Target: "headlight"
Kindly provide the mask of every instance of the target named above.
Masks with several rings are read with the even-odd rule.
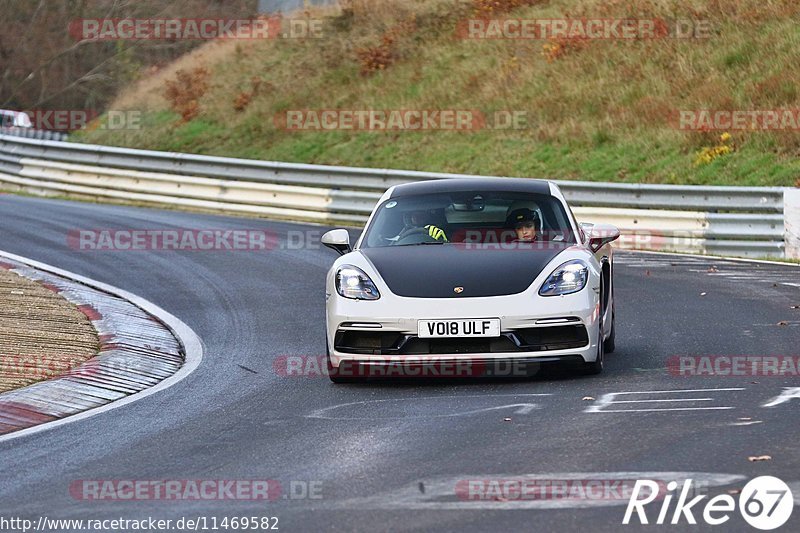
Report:
[[[542,286],[539,292],[540,296],[552,296],[568,294],[578,292],[584,288],[588,279],[588,265],[584,262],[580,260],[574,260],[563,264],[556,269],[548,278]]]
[[[354,266],[347,265],[340,268],[337,272],[335,280],[336,289],[339,295],[346,298],[361,300],[375,300],[381,297],[375,285],[366,273]]]

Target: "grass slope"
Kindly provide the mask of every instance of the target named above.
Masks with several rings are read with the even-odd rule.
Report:
[[[149,75],[120,95],[111,108],[141,110],[142,128],[120,131],[96,129],[77,135],[86,142],[132,147],[297,162],[501,175],[626,182],[796,186],[800,180],[800,132],[731,131],[731,140],[722,143],[719,132],[691,133],[677,130],[671,117],[681,109],[737,110],[799,108],[800,7],[795,0],[590,0],[574,1],[474,0],[466,2],[447,0],[353,0],[341,8],[310,12],[306,16],[324,19],[323,38],[212,42],[184,56],[169,67]],[[495,16],[522,18],[651,18],[705,20],[711,25],[711,37],[702,39],[592,40],[579,42],[528,40],[466,40],[455,37],[456,24],[493,4]],[[497,110],[526,111],[529,125],[521,130],[361,132],[345,131],[289,132],[275,126],[275,114],[295,109],[479,109],[490,116]],[[194,117],[185,122],[165,95],[167,85],[179,71],[191,72],[200,66],[208,71],[205,81],[181,86],[194,102]],[[708,163],[696,164],[699,151],[725,145],[733,149]],[[384,67],[370,71],[368,60],[384,62]],[[504,13],[509,4],[522,5]]]

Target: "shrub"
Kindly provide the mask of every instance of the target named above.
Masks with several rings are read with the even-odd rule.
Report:
[[[384,70],[398,58],[398,54],[396,48],[396,44],[399,39],[413,33],[417,28],[415,15],[408,19],[394,26],[382,35],[380,44],[370,47],[360,48],[355,50],[361,66],[360,71],[362,75],[368,75],[378,71]]]
[[[189,72],[182,70],[177,71],[175,80],[167,80],[165,95],[170,104],[172,110],[181,115],[182,122],[187,122],[198,116],[200,109],[199,102],[200,98],[204,95],[208,88],[207,78],[209,73],[207,69],[203,67],[197,67]]]
[[[473,7],[475,15],[489,18],[501,14],[507,13],[517,8],[525,6],[531,6],[539,3],[539,0],[473,0]]]

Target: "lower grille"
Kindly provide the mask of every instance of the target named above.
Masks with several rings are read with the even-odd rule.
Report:
[[[531,328],[527,328],[514,331],[513,334],[517,336],[520,342],[520,346],[531,351],[543,351],[569,349],[580,348],[585,346],[589,343],[588,334],[584,325],[567,325],[562,326]]]
[[[397,332],[365,331],[349,330],[339,330],[335,337],[334,344],[337,351],[348,353],[369,354],[380,355],[384,353],[396,353],[397,347],[405,336],[401,333]]]
[[[343,353],[374,355],[404,355],[504,353],[560,350],[582,348],[589,343],[587,330],[583,325],[566,325],[549,327],[527,328],[505,332],[498,338],[422,339],[415,335],[408,335],[396,332],[339,330],[335,336],[334,345],[336,351]]]
[[[498,338],[473,338],[451,339],[446,338],[438,339],[421,339],[415,336],[411,337],[401,348],[400,355],[446,354],[471,354],[511,352],[520,351],[517,345],[507,336],[504,335]]]

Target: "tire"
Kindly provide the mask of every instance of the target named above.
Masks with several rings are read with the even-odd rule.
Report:
[[[586,375],[598,375],[602,373],[604,369],[604,358],[605,348],[604,350],[605,343],[603,339],[604,335],[604,327],[602,313],[599,319],[600,322],[598,330],[597,355],[595,361],[588,363],[584,363],[583,372]]]
[[[604,354],[603,343],[599,341],[598,346],[598,354],[597,359],[593,362],[584,364],[583,373],[587,375],[598,375],[602,373],[604,369]]]
[[[608,339],[605,340],[603,348],[605,354],[612,353],[615,351],[615,313],[613,304],[612,302],[612,307],[611,330]]]

